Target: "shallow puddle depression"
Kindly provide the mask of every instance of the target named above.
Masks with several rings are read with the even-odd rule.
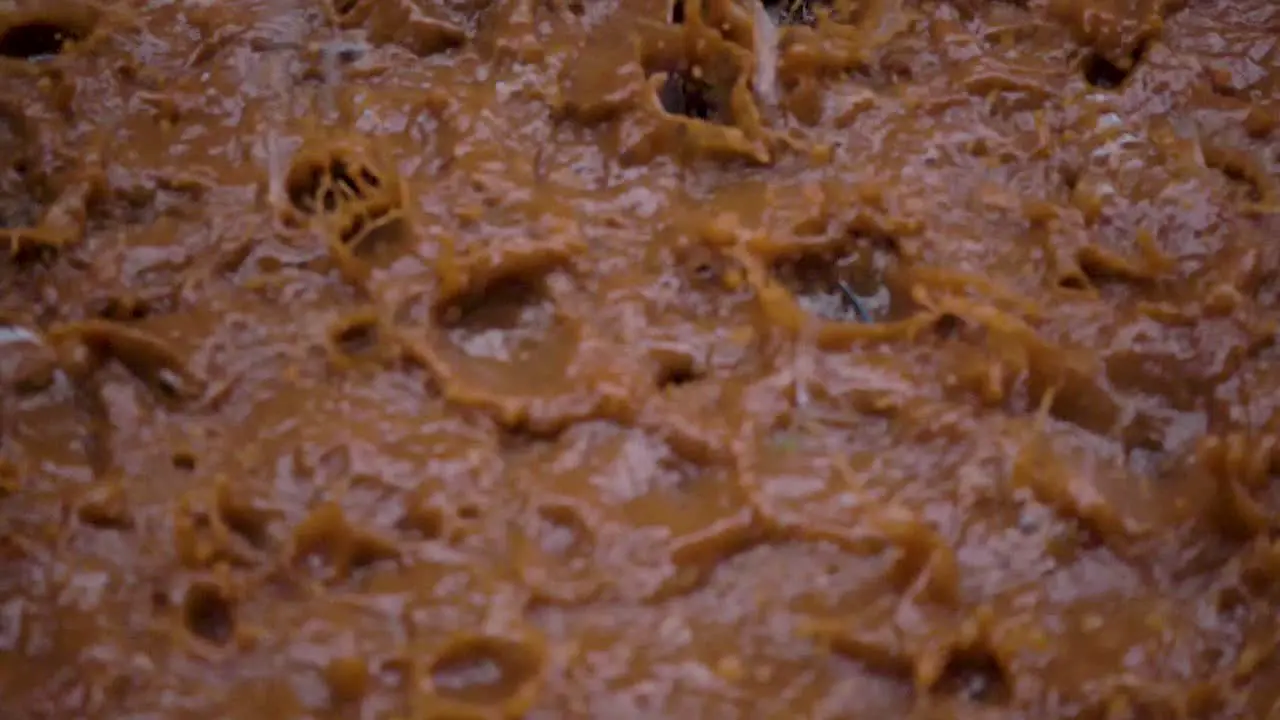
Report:
[[[482,292],[469,295],[443,309],[442,316],[451,341],[469,357],[509,363],[525,360],[540,347],[555,328],[555,309],[552,300],[545,295],[541,280],[516,279],[498,281]]]
[[[838,322],[872,323],[900,319],[909,311],[909,302],[896,290],[900,272],[893,240],[877,238],[857,238],[852,242],[820,252],[810,252],[774,262],[774,276],[792,292],[803,309],[815,317]]]

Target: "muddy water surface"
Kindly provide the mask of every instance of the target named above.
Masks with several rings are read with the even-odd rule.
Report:
[[[221,2],[13,0],[0,5],[0,385],[0,717],[22,719],[451,720],[478,718],[870,718],[1270,718],[1280,694],[1280,349],[1280,6],[1269,0],[873,0],[755,5],[727,0],[225,0]]]

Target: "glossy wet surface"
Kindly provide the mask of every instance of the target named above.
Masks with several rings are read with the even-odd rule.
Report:
[[[0,231],[9,248],[0,271],[0,697],[6,718],[428,719],[495,718],[1268,718],[1280,696],[1280,351],[1274,345],[1280,311],[1280,6],[1268,0],[873,0],[764,8],[722,0],[335,0],[79,3],[0,3]]]

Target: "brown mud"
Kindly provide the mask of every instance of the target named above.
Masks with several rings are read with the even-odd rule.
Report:
[[[1280,6],[1270,0],[865,0],[755,5],[741,0],[233,0],[216,2],[0,0],[0,323],[0,717],[22,719],[441,720],[515,718],[1024,718],[1028,720],[1280,717],[1280,362]]]

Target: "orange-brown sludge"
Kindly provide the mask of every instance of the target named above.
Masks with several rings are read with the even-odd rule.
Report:
[[[1274,346],[1280,313],[1280,6],[1269,0],[846,0],[756,5],[741,0],[247,0],[211,2],[0,1],[0,476],[0,717],[24,720],[163,718],[406,720],[613,718],[788,718],[1267,719],[1280,713],[1280,350]]]

